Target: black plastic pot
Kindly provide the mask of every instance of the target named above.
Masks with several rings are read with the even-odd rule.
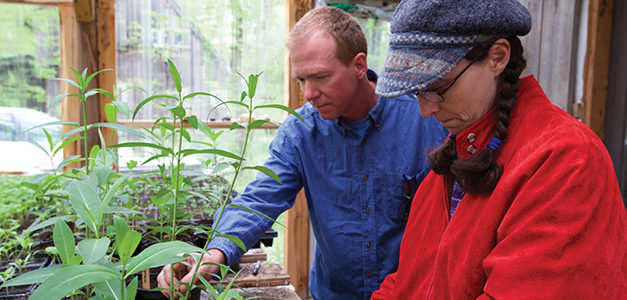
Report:
[[[15,275],[18,276],[29,271],[42,268],[48,266],[52,260],[47,256],[36,256],[33,260],[33,262],[23,265],[18,266],[13,266],[15,260],[4,261],[0,262],[0,272],[2,272],[12,267],[12,265],[16,270]],[[0,291],[0,299],[28,299],[37,286],[36,284],[29,284],[31,285],[16,286],[4,288]],[[0,280],[0,285],[4,283],[4,282]]]

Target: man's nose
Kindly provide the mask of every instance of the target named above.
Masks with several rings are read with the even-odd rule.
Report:
[[[310,100],[314,99],[320,95],[319,91],[315,85],[310,82],[306,81],[305,81],[302,86],[303,86],[303,94],[305,98],[308,101],[312,101]]]

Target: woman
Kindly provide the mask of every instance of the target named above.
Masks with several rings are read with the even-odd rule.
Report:
[[[627,216],[609,155],[598,137],[580,122],[550,103],[533,76],[519,77],[526,64],[518,35],[529,33],[531,22],[530,13],[516,0],[481,0],[475,1],[434,0],[430,1],[402,1],[397,8],[391,26],[390,50],[376,92],[389,97],[410,93],[417,95],[423,117],[434,116],[450,131],[450,136],[442,146],[429,154],[432,170],[416,192],[401,247],[398,271],[387,277],[372,299],[521,299],[623,299],[627,294],[626,274]]]

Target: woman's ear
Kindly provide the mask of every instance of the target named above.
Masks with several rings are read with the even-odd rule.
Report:
[[[352,65],[355,70],[357,75],[359,79],[363,78],[367,73],[367,60],[366,56],[367,55],[362,52],[360,52],[353,58]]]
[[[490,69],[494,72],[496,76],[499,76],[503,71],[509,62],[510,58],[511,51],[511,47],[509,41],[503,38],[501,38],[494,43],[491,47],[488,53],[488,60]]]

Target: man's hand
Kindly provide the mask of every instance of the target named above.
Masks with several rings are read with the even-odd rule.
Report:
[[[182,263],[177,263],[173,265],[166,265],[159,274],[157,278],[158,286],[163,289],[162,292],[166,297],[170,297],[170,288],[172,285],[177,288],[175,290],[184,295],[187,291],[187,287],[180,283],[190,283],[196,263],[192,256],[189,256],[183,261],[190,265],[188,266]],[[225,264],[226,260],[225,255],[219,250],[215,249],[211,249],[208,251],[210,255],[204,254],[201,260],[201,265],[198,270],[197,274],[203,276],[206,280],[210,280],[213,274],[217,274],[219,270],[219,266],[205,263],[209,263]],[[179,296],[175,293],[170,299],[178,300]],[[193,284],[201,284],[201,281],[196,277]],[[198,253],[193,254],[193,256],[198,257]],[[172,277],[173,282],[169,282]]]

